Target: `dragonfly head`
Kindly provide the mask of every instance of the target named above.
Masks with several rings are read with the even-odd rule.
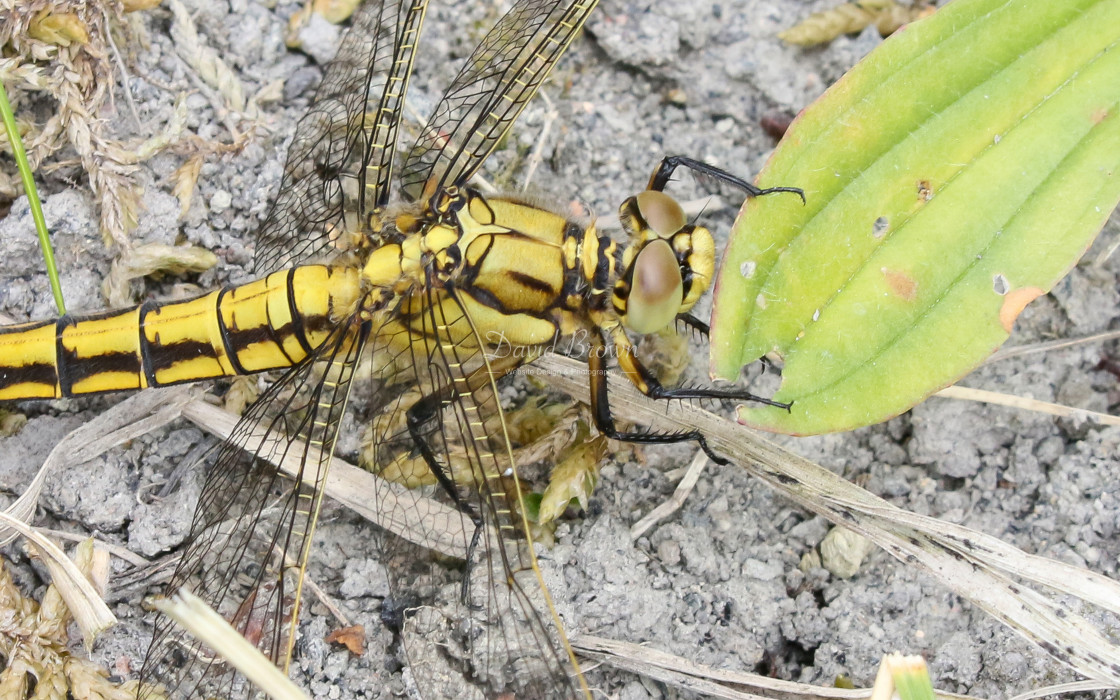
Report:
[[[714,242],[711,234],[706,228],[689,223],[681,207],[673,198],[661,191],[647,190],[626,200],[620,208],[620,219],[630,238],[621,257],[621,271],[614,289],[614,304],[625,327],[637,333],[650,333],[666,327],[680,314],[690,310],[709,286],[714,270]]]

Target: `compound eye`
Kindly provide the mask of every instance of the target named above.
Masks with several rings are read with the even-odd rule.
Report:
[[[680,231],[687,223],[686,217],[680,205],[670,196],[662,192],[653,190],[647,190],[639,193],[636,197],[639,212],[654,232],[661,238],[668,238]]]
[[[626,326],[637,333],[650,333],[661,329],[670,324],[680,310],[683,297],[683,284],[679,264],[668,241],[656,240],[647,244],[639,253],[635,260],[631,291],[626,306]]]

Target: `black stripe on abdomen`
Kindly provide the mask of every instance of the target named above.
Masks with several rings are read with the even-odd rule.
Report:
[[[59,359],[58,376],[59,385],[63,395],[73,395],[73,387],[90,378],[103,373],[123,373],[136,377],[136,388],[140,388],[140,375],[143,369],[140,360],[134,352],[103,352],[83,358],[73,351],[66,349],[59,341],[58,354]]]
[[[170,369],[179,363],[203,357],[217,361],[217,356],[211,343],[190,340],[170,344],[156,343],[149,344],[146,353],[147,366],[151,371],[149,382],[153,387],[165,384],[154,380],[159,373]],[[205,379],[210,377],[197,377],[194,379]],[[190,378],[182,381],[191,381]]]
[[[53,387],[58,379],[55,365],[48,363],[35,363],[19,366],[0,366],[0,390],[13,386],[26,383],[35,384],[40,384]]]

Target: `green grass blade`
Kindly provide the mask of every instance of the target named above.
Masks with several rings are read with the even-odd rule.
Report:
[[[746,407],[739,418],[758,427],[799,435],[844,430],[886,420],[968,373],[1007,338],[1019,311],[1063,276],[1086,249],[1120,198],[1120,0],[956,0],[930,17],[907,27],[874,51],[797,120],[760,178],[761,185],[796,185],[806,190],[807,206],[772,196],[751,201],[740,215],[720,277],[712,328],[713,368],[720,376],[736,376],[740,366],[774,350],[784,357],[783,383],[775,399],[794,402],[791,411]]]
[[[897,697],[901,700],[934,700],[937,696],[929,676],[927,665],[921,656],[904,656],[898,653],[888,654],[883,660],[871,697],[877,697],[877,693],[883,697]]]
[[[0,82],[0,118],[3,122],[31,210],[53,295],[60,315],[66,314],[58,273],[50,240],[33,176],[4,86]]]

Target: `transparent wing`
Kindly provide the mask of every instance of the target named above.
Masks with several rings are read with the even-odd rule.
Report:
[[[386,202],[402,107],[427,0],[369,0],[360,6],[335,58],[328,65],[308,113],[299,122],[285,165],[285,172],[278,196],[257,234],[256,272],[265,273],[320,257],[350,243],[348,234],[367,230],[368,215]]]
[[[487,362],[470,319],[452,291],[427,285],[399,298],[374,323],[368,342],[358,318],[341,325],[314,358],[291,369],[251,407],[219,452],[207,476],[189,542],[169,590],[188,588],[229,619],[236,629],[282,667],[289,658],[299,607],[300,589],[331,452],[350,387],[370,383],[356,400],[368,414],[372,469],[384,478],[369,496],[382,524],[408,526],[408,533],[374,532],[393,593],[384,603],[382,619],[397,617],[412,675],[424,698],[459,697],[466,687],[475,687],[481,697],[589,698],[536,567],[496,388],[496,376],[516,365],[494,366]],[[211,652],[161,617],[140,680],[161,684],[171,697],[251,697],[256,691]],[[302,490],[280,475],[271,463],[294,458],[300,466]],[[404,498],[399,482],[419,487],[429,498]],[[467,563],[448,566],[449,557]]]
[[[291,652],[303,574],[320,505],[330,457],[363,341],[361,324],[356,319],[340,326],[316,354],[289,370],[252,405],[220,448],[208,473],[193,522],[189,541],[168,590],[168,595],[185,588],[198,595],[271,659],[285,668]],[[250,697],[256,692],[225,663],[162,615],[141,671],[141,680],[162,684],[171,697]],[[272,463],[293,459],[298,460],[300,481],[285,479]]]
[[[383,532],[382,555],[389,574],[391,597],[385,601],[382,619],[396,617],[412,675],[424,698],[466,697],[465,690],[473,687],[481,698],[589,698],[536,566],[496,387],[496,378],[516,365],[495,368],[484,357],[478,335],[453,291],[430,285],[402,297],[373,336],[375,377],[411,390],[385,392],[399,397],[370,422],[373,468],[385,486],[374,496],[379,509],[395,503],[393,480],[424,489],[432,518],[407,539]],[[454,545],[444,535],[448,511],[456,515],[453,524],[465,534]],[[448,554],[465,563],[449,568]]]
[[[405,197],[426,202],[445,187],[463,182],[476,172],[537,90],[596,4],[596,0],[519,0],[483,39],[445,93],[402,168],[402,184]]]

